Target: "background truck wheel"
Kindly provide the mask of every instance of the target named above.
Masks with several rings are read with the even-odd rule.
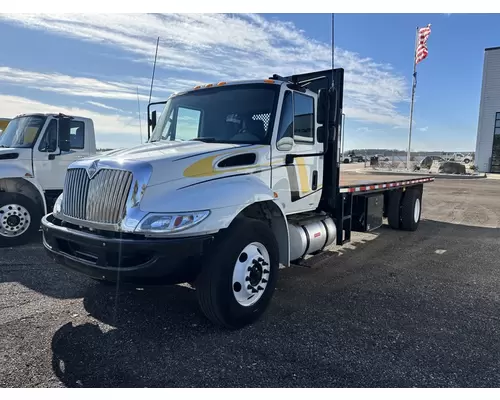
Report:
[[[196,288],[198,300],[202,311],[208,319],[220,326],[231,329],[241,328],[257,320],[264,312],[269,304],[275,289],[279,267],[279,251],[277,242],[269,226],[262,221],[244,218],[235,220],[227,229],[219,233],[196,281]]]
[[[389,226],[393,229],[401,229],[401,206],[402,190],[394,190],[393,193],[389,192],[388,197],[387,217]]]
[[[415,231],[419,225],[421,214],[421,198],[422,200],[421,191],[413,189],[408,189],[404,194],[402,201],[401,210],[401,229],[408,231]]]
[[[23,195],[16,193],[5,193],[0,193],[0,247],[4,247],[17,246],[29,243],[38,235],[40,227],[41,213],[39,206],[31,199]]]

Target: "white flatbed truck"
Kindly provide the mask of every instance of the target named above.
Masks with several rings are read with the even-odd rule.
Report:
[[[57,200],[53,211],[42,219],[44,245],[49,255],[62,265],[104,282],[138,285],[190,283],[195,287],[202,312],[214,323],[233,330],[254,322],[267,308],[275,290],[280,264],[287,266],[334,243],[340,246],[350,240],[351,231],[370,231],[381,226],[386,215],[392,228],[410,231],[417,229],[420,221],[423,185],[433,178],[405,179],[340,185],[340,127],[343,101],[344,69],[333,69],[283,78],[277,75],[265,80],[206,85],[171,96],[166,102],[158,122],[155,112],[148,113],[148,143],[107,156],[77,161],[69,166],[63,193]]]

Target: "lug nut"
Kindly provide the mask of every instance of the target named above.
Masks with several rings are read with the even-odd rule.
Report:
[[[266,278],[265,280],[263,277],[262,282],[263,283],[267,283],[268,282]]]
[[[248,284],[247,289],[252,291],[252,293],[256,293],[259,291],[253,287],[254,286],[249,285]]]

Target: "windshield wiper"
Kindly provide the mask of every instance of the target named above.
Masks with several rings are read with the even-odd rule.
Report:
[[[9,146],[4,145],[0,145],[0,148],[9,148]]]
[[[196,141],[200,141],[210,143],[216,142],[216,138],[214,137],[198,137],[196,138],[190,139]]]

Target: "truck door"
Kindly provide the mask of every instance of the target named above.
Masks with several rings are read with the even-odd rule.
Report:
[[[42,186],[44,190],[62,190],[67,169],[70,164],[80,158],[89,156],[89,146],[85,142],[85,122],[76,118],[72,119],[70,123],[70,152],[60,152],[58,144],[58,120],[54,118],[48,122],[39,142],[33,149],[33,165],[35,177]]]
[[[296,213],[315,209],[319,202],[321,196],[321,192],[323,171],[321,157],[300,157],[304,155],[322,152],[323,145],[317,141],[316,106],[316,97],[303,93],[287,90],[284,92],[280,116],[277,137],[273,140],[272,157],[273,161],[272,178],[272,186],[287,214]],[[285,158],[287,154],[300,155],[289,165],[285,165]]]

